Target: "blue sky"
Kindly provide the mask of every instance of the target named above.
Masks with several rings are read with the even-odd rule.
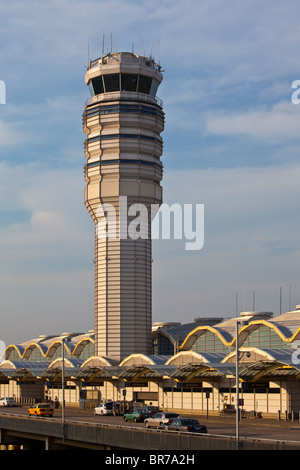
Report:
[[[71,331],[83,332],[93,328],[93,224],[83,204],[84,137],[81,119],[88,90],[84,82],[89,47],[90,59],[101,55],[103,33],[105,37],[105,49],[111,49],[111,33],[115,49],[153,54],[166,71],[157,95],[163,100],[166,119],[164,137],[164,201],[205,205],[205,244],[201,251],[185,251],[183,241],[153,241],[153,320],[188,322],[199,316],[231,316],[235,314],[236,293],[239,301],[239,310],[252,310],[252,298],[255,291],[255,309],[279,312],[279,293],[282,286],[283,297],[282,310],[288,310],[290,285],[292,294],[292,308],[300,302],[299,252],[300,156],[300,106],[292,103],[292,81],[300,79],[299,60],[300,2],[272,0],[188,0],[183,3],[177,0],[147,1],[113,0],[109,2],[98,0],[23,1],[13,0],[0,5],[0,79],[6,83],[6,105],[0,105],[0,280],[1,340],[8,344],[33,338],[41,334]]]

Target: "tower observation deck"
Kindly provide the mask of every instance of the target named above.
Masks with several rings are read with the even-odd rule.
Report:
[[[84,145],[86,159],[85,172],[85,204],[95,224],[95,354],[119,360],[133,353],[151,354],[152,300],[152,258],[151,223],[154,212],[150,209],[162,203],[162,188],[160,184],[163,170],[160,158],[162,154],[163,143],[160,134],[164,128],[164,115],[161,102],[156,96],[157,89],[163,78],[160,67],[153,59],[126,52],[110,54],[90,62],[84,81],[89,86],[91,98],[83,113],[83,128],[87,136]],[[143,231],[138,221],[142,211],[147,220]]]

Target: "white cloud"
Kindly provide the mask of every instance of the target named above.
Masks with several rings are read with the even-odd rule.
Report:
[[[55,264],[59,265],[61,259],[68,258],[72,270],[74,266],[70,259],[76,260],[75,253],[79,262],[86,252],[85,241],[91,227],[89,223],[89,217],[83,203],[83,176],[75,171],[70,169],[67,174],[59,170],[50,171],[37,165],[20,165],[11,167],[2,163],[0,167],[0,207],[4,210],[16,213],[16,218],[11,217],[10,222],[0,228],[0,250],[2,262],[2,266],[14,266],[17,261],[20,269],[25,270],[27,265],[28,271],[35,270],[46,271]],[[28,216],[23,220],[18,220],[18,213],[24,211]]]
[[[17,272],[13,273],[0,271],[1,319],[2,326],[0,338],[7,344],[16,343],[35,338],[42,334],[60,334],[66,331],[86,332],[94,326],[93,298],[93,270],[79,269],[68,272],[57,272],[59,271],[32,273]]]
[[[242,112],[238,111],[233,113],[229,111],[225,111],[207,114],[205,124],[207,133],[215,135],[223,135],[248,136],[263,142],[274,142],[289,141],[289,139],[294,139],[298,140],[300,137],[299,131],[300,121],[300,107],[291,103],[277,103],[270,109],[252,109],[246,112]]]
[[[23,141],[24,143],[24,138],[27,140],[23,132],[20,131],[18,123],[15,123],[11,122],[7,123],[3,120],[0,120],[0,148],[3,147],[8,147],[14,145],[19,144]]]
[[[8,343],[26,340],[43,333],[58,333],[69,330],[86,331],[93,326],[93,225],[83,203],[83,197],[80,173],[70,169],[66,175],[59,170],[50,171],[40,165],[20,165],[13,167],[0,163],[0,208],[10,212],[10,223],[4,224],[0,229],[0,288],[2,328],[1,339]],[[29,215],[24,220],[18,220],[18,215],[21,210]]]

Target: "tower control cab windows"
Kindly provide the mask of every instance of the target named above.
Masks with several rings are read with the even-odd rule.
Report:
[[[121,91],[131,91],[135,92],[137,89],[138,79],[138,75],[136,74],[121,74]]]
[[[120,91],[120,85],[119,74],[111,74],[102,76],[104,77],[105,91],[108,92]]]
[[[89,83],[89,87],[91,94],[91,96],[104,93],[104,89],[103,85],[102,76],[100,76],[95,78]]]
[[[138,92],[144,93],[145,94],[149,94],[150,92],[151,85],[152,79],[151,77],[140,75],[139,78],[138,88]]]
[[[157,89],[159,85],[158,81],[155,79],[145,75],[131,74],[106,74],[94,78],[88,83],[91,95],[92,96],[108,92],[123,91],[138,92],[146,94],[150,94],[154,98],[156,95]]]

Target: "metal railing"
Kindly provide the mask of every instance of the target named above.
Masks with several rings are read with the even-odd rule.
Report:
[[[156,96],[154,97],[148,94],[143,93],[135,91],[134,92],[122,91],[115,91],[117,92],[104,93],[91,97],[90,104],[96,103],[100,101],[117,100],[121,99],[130,100],[141,101],[151,103],[153,103],[153,99],[159,107],[160,106],[163,110],[163,100]],[[85,107],[87,106],[89,98],[85,102]]]

